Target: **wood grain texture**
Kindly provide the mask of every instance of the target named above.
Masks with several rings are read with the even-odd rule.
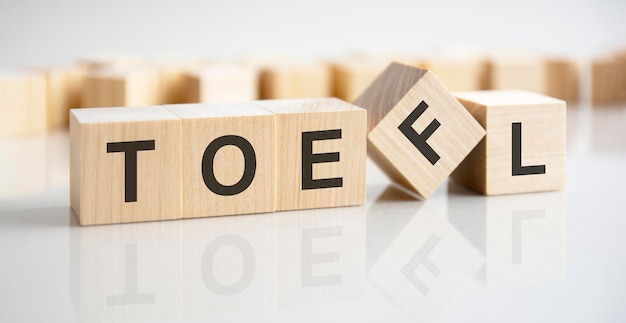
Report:
[[[330,66],[323,62],[319,62],[315,61],[311,62],[291,61],[287,62],[275,62],[266,64],[261,68],[260,81],[260,99],[282,99],[305,98],[317,98],[330,97],[332,94],[332,78]]]
[[[0,71],[0,137],[11,137],[44,132],[46,129],[47,118],[46,97],[46,82],[45,75],[41,73],[19,70],[14,70],[10,71]]]
[[[359,205],[365,203],[366,124],[367,111],[348,103],[334,98],[324,99],[274,100],[257,101],[257,104],[276,114],[276,126],[277,130],[275,144],[277,154],[276,161],[276,190],[277,194],[276,211],[286,210]],[[315,163],[312,167],[312,180],[335,178],[341,178],[342,183],[340,187],[334,187],[310,189],[303,189],[303,139],[309,135],[302,135],[306,132],[332,131],[336,134],[336,129],[340,130],[340,139],[314,140],[311,151],[306,150],[305,153],[319,154],[338,153],[339,161]]]
[[[486,195],[506,194],[558,190],[563,189],[565,185],[566,130],[566,105],[564,101],[526,91],[502,90],[500,91],[487,91],[459,92],[455,94],[458,99],[479,122],[486,127],[487,134],[478,146],[453,173],[452,178],[460,184]],[[521,167],[545,165],[545,174],[513,175],[513,152],[514,132],[513,123],[521,123]]]
[[[190,69],[185,73],[186,95],[186,102],[191,103],[224,102],[245,102],[258,99],[259,83],[259,74],[258,69],[250,65],[230,63],[216,63],[214,64],[200,66]]]
[[[181,218],[181,155],[180,140],[181,124],[180,119],[162,107],[73,109],[70,113],[70,204],[77,216],[81,225],[135,222],[158,220],[177,219]],[[108,143],[136,141],[154,140],[154,150],[137,151],[136,202],[126,202],[125,181],[125,152],[108,153]]]
[[[94,71],[89,71],[85,77],[82,99],[82,103],[83,107],[118,107],[141,106],[149,106],[159,104],[160,99],[159,94],[159,75],[157,70],[153,68],[133,68],[129,69],[105,68]]]
[[[183,191],[183,218],[189,218],[265,212],[274,212],[275,188],[275,155],[274,140],[276,128],[274,114],[253,103],[228,104],[224,103],[213,103],[211,104],[192,104],[165,106],[168,110],[180,118],[182,123],[182,140],[181,147],[184,157],[182,161]],[[243,180],[245,171],[253,171],[254,176],[251,182],[239,193],[232,195],[221,195],[208,188],[203,177],[203,163],[205,152],[210,144],[223,136],[237,136],[246,139],[254,150],[251,160],[256,160],[255,168],[245,169],[246,159],[251,157],[245,155],[242,149],[232,144],[226,145],[218,149],[213,158],[213,170],[216,181],[225,186],[232,186]]]
[[[426,70],[405,65],[394,63],[357,99],[356,104],[367,108],[370,126],[374,127],[368,137],[368,154],[372,159],[392,180],[425,198],[429,197],[474,147],[484,135],[484,130],[432,73]],[[440,158],[433,164],[398,127],[423,103],[428,106],[410,127],[417,133],[422,133],[435,119],[441,124],[425,142]]]

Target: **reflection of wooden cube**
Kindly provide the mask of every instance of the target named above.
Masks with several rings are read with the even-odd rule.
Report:
[[[332,81],[330,67],[326,63],[318,62],[302,62],[295,61],[283,63],[275,62],[262,67],[260,79],[260,99],[267,99],[315,98],[330,97],[332,94]]]
[[[556,190],[564,188],[565,182],[566,116],[564,101],[526,91],[503,90],[493,91],[457,92],[456,96],[465,107],[486,129],[487,133],[484,139],[453,173],[454,181],[487,195]]]
[[[180,303],[182,318],[203,318],[219,316],[219,321],[224,320],[224,316],[230,314],[253,313],[273,311],[275,307],[277,280],[282,279],[282,275],[276,275],[288,269],[287,267],[277,267],[276,254],[275,215],[270,213],[257,215],[203,219],[188,219],[181,222],[182,230],[181,298]]]
[[[70,201],[72,208],[78,217],[81,225],[133,222],[156,220],[177,219],[181,217],[181,185],[180,166],[181,162],[180,133],[180,120],[166,109],[161,107],[132,108],[72,109],[70,119]]]
[[[180,118],[182,123],[182,141],[181,146],[184,156],[182,160],[183,193],[183,218],[269,212],[274,211],[275,189],[275,149],[274,145],[275,127],[275,118],[272,113],[252,103],[229,104],[221,103],[165,106],[168,110]]]
[[[364,206],[327,209],[323,212],[310,210],[302,211],[283,212],[276,214],[276,264],[280,272],[277,282],[277,305],[281,308],[355,301],[366,297],[366,273],[365,269],[366,257],[366,223]]]
[[[81,96],[83,80],[85,72],[82,68],[71,66],[64,66],[62,67],[53,67],[44,70],[47,81],[47,124],[48,128],[67,128],[69,121],[69,109],[81,107]]]
[[[142,322],[153,322],[163,320],[179,320],[181,312],[180,300],[181,274],[181,221],[169,221],[123,225],[78,227],[73,217],[68,228],[70,238],[69,267],[70,296],[78,321],[87,323],[98,322],[117,322],[121,323]]]
[[[276,210],[285,210],[357,205],[365,203],[366,123],[366,111],[349,103],[334,98],[323,99],[277,100],[257,101],[256,103],[276,114],[276,134],[275,149],[277,153],[276,162]]]
[[[103,69],[89,72],[85,77],[83,90],[82,103],[82,107],[113,107],[146,106],[160,104],[159,91],[159,79],[158,70],[151,68],[139,68],[137,69],[124,70],[112,69]]]
[[[197,67],[189,70],[185,73],[186,95],[186,102],[193,103],[216,102],[246,102],[258,99],[258,70],[252,66],[240,64],[217,63],[210,65]]]
[[[485,281],[488,286],[493,286],[562,280],[566,277],[567,259],[567,238],[566,207],[564,192],[553,192],[552,193],[528,194],[517,196],[497,196],[482,200],[486,210],[485,254],[486,258],[485,275]]]
[[[0,137],[21,135],[44,132],[46,129],[47,113],[46,104],[46,82],[45,75],[38,73],[22,71],[14,71],[4,72],[0,71]]]
[[[484,130],[430,71],[393,62],[354,103],[368,110],[369,126],[369,153],[373,160],[395,181],[423,197],[429,197],[474,147],[484,135]]]

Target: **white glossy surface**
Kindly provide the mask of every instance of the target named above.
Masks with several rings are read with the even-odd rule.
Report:
[[[1,176],[0,225],[0,322],[50,322],[221,321],[342,322],[351,321],[384,322],[626,322],[626,254],[622,251],[626,243],[626,207],[623,201],[626,181],[626,108],[594,109],[580,107],[568,111],[568,182],[566,191],[492,197],[479,196],[449,182],[423,203],[396,190],[372,163],[368,164],[368,198],[365,206],[267,214],[133,224],[78,227],[68,207],[67,133],[54,133],[41,138],[2,141],[0,153]]]

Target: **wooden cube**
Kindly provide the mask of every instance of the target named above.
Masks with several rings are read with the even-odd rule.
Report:
[[[276,131],[274,114],[252,103],[229,104],[223,103],[195,104],[166,106],[167,109],[182,120],[182,141],[181,146],[184,156],[182,163],[183,189],[183,218],[188,218],[251,213],[270,212],[274,211],[275,189],[275,154],[274,139]]]
[[[276,210],[286,210],[357,205],[365,203],[366,123],[366,111],[349,103],[334,98],[324,99],[279,100],[256,101],[258,104],[276,114],[276,138],[275,143],[276,155]]]
[[[190,69],[185,73],[186,95],[186,102],[192,103],[217,102],[245,102],[258,99],[258,95],[259,79],[258,70],[250,65],[225,63],[215,63],[210,65],[200,66]]]
[[[569,103],[577,103],[580,98],[579,87],[580,89],[579,65],[577,61],[565,58],[548,58],[545,63],[546,65],[546,88],[541,93],[549,96],[567,101]]]
[[[486,129],[487,133],[484,139],[453,173],[453,179],[462,185],[487,195],[518,193],[557,190],[563,189],[565,185],[566,129],[566,105],[564,101],[526,91],[516,90],[459,92],[455,95],[465,107]]]
[[[188,90],[187,85],[187,70],[195,65],[191,63],[166,63],[156,64],[154,68],[156,68],[158,75],[158,100],[159,104],[177,104],[188,103],[187,94]]]
[[[545,93],[546,85],[546,65],[543,58],[535,55],[517,54],[499,55],[493,57],[488,61],[487,68],[487,87],[484,89],[521,89],[539,93]]]
[[[181,120],[163,107],[134,108],[71,109],[70,121],[70,204],[79,219],[81,225],[133,222],[156,220],[179,219],[181,215]]]
[[[332,65],[333,85],[333,96],[349,102],[354,101],[378,76],[385,68],[389,64],[390,60],[378,59],[369,59],[363,57],[354,59],[346,59],[334,62]]]
[[[15,70],[8,71],[0,71],[0,137],[4,137],[17,136],[44,132],[46,129],[47,113],[46,104],[46,82],[45,75],[31,71]]]
[[[369,138],[368,152],[370,156],[387,175],[401,185],[425,198],[429,197],[476,145],[484,135],[484,130],[432,73],[426,70],[396,63],[392,63],[354,103],[368,110],[369,126]]]
[[[613,58],[601,58],[593,61],[592,66],[592,103],[595,105],[606,105],[614,103],[616,95],[615,95],[618,84],[615,62]]]
[[[425,59],[421,62],[420,66],[432,71],[447,88],[452,91],[469,91],[485,89],[487,85],[487,67],[484,59],[477,57],[447,57],[430,57]]]
[[[81,107],[81,97],[83,80],[85,72],[82,68],[75,66],[58,66],[44,69],[47,81],[47,125],[48,129],[61,128],[67,128],[69,124],[69,110],[72,108],[77,108]]]
[[[260,81],[260,99],[267,99],[315,98],[330,97],[332,94],[332,79],[330,67],[328,64],[321,62],[313,62],[291,61],[289,62],[275,62],[267,64],[261,68]]]
[[[101,69],[87,73],[84,83],[82,102],[83,107],[114,107],[145,106],[160,104],[159,91],[159,77],[158,72],[155,68],[117,69],[113,68],[111,69]]]

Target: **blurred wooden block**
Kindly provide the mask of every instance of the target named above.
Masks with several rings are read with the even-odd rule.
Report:
[[[425,68],[433,72],[442,83],[451,91],[469,91],[485,89],[487,85],[487,68],[486,63],[483,59],[470,57],[466,58],[446,57],[432,57],[424,59],[420,65]]]
[[[616,61],[612,58],[601,58],[593,61],[592,66],[592,103],[595,105],[608,105],[616,102],[617,93],[619,85]]]
[[[49,129],[60,128],[67,128],[69,124],[69,109],[81,107],[81,96],[83,80],[85,72],[82,68],[75,66],[61,66],[49,68],[44,71],[47,81],[47,125]]]
[[[546,65],[546,89],[540,93],[553,97],[564,100],[570,103],[575,103],[579,101],[580,94],[579,93],[580,84],[579,71],[579,65],[575,60],[563,58],[548,58],[545,63]]]
[[[186,94],[186,102],[190,103],[209,102],[245,102],[258,99],[259,76],[257,68],[248,65],[224,63],[214,63],[214,64],[203,66],[199,66],[190,70],[185,74]]]
[[[155,67],[158,72],[158,100],[159,104],[176,104],[187,103],[187,81],[186,74],[190,66],[186,64],[160,64]]]
[[[368,110],[369,128],[368,154],[389,177],[401,185],[425,198],[429,197],[476,145],[484,135],[484,130],[432,73],[426,70],[396,63],[392,63],[354,103]]]
[[[10,71],[4,72],[0,71],[0,137],[18,136],[27,134],[40,133],[46,130],[47,115],[46,102],[46,81],[45,76],[41,73],[22,71]]]
[[[616,64],[616,74],[617,72],[616,81],[616,92],[615,94],[617,103],[626,103],[626,51],[622,52],[617,52],[614,56]]]
[[[544,93],[546,88],[546,66],[545,62],[541,57],[533,55],[521,55],[503,55],[492,57],[487,64],[487,85],[486,89],[521,89],[539,93]]]
[[[46,176],[49,171],[47,168],[48,164],[48,160],[46,154],[49,151],[45,134],[28,136],[13,138],[0,138],[0,200],[19,199],[41,194],[45,192],[47,187]],[[67,168],[66,164],[63,168]]]
[[[181,217],[181,120],[163,107],[72,109],[70,117],[70,204],[82,225],[134,222],[157,220],[177,219]]]
[[[354,101],[376,78],[383,71],[390,61],[378,59],[355,58],[357,59],[348,59],[334,62],[332,66],[333,84],[333,96],[349,102]]]
[[[328,64],[321,62],[305,62],[293,61],[291,62],[278,62],[270,63],[262,67],[260,79],[260,99],[267,99],[315,98],[330,97],[332,94],[332,79],[330,67]]]
[[[452,175],[453,179],[460,184],[486,195],[506,194],[558,190],[563,189],[565,185],[566,133],[566,105],[564,101],[526,91],[510,90],[494,91],[457,92],[456,96],[465,107],[487,131],[485,138],[459,166]]]
[[[213,104],[195,104],[167,106],[166,108],[182,120],[182,139],[181,148],[185,156],[182,162],[183,190],[183,218],[268,212],[274,211],[275,189],[275,159],[274,138],[276,129],[274,114],[252,103],[229,104],[215,103]]]
[[[124,69],[103,69],[88,72],[85,78],[83,90],[82,101],[83,107],[113,107],[146,106],[155,105],[159,104],[159,78],[158,71],[152,68]]]
[[[276,114],[276,135],[275,148],[277,153],[276,160],[276,211],[286,210],[359,205],[365,203],[366,121],[366,111],[349,103],[333,98],[323,99],[280,100],[256,101],[259,105]]]

